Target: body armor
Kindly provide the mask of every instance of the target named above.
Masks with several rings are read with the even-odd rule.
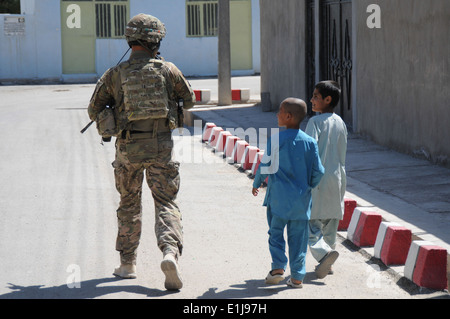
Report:
[[[163,61],[154,59],[148,60],[137,60],[129,61],[121,71],[121,78],[124,97],[124,114],[128,121],[133,121],[149,119],[158,119],[167,118],[169,110],[168,99],[168,95],[166,87],[166,80],[162,72]]]

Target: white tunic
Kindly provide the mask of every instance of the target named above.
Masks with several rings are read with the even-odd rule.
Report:
[[[346,177],[345,164],[347,148],[347,129],[345,124],[341,117],[333,113],[324,113],[313,117],[309,120],[305,132],[316,140],[318,144],[319,154],[323,165],[325,169],[325,174],[317,187],[312,190],[312,202],[311,219],[342,219],[344,211],[344,197],[346,189]]]

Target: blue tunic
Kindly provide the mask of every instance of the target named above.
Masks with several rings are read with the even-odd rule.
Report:
[[[309,220],[311,213],[311,189],[318,185],[324,173],[324,169],[320,160],[317,144],[315,140],[300,130],[290,129],[286,130],[274,135],[268,140],[266,152],[256,174],[253,185],[254,188],[259,188],[264,180],[268,177],[268,186],[263,206],[268,206],[273,214],[287,220]]]

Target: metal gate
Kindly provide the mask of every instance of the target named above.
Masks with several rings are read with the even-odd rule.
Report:
[[[352,127],[352,107],[351,103],[352,75],[352,52],[351,48],[352,12],[352,5],[351,0],[322,0],[321,17],[322,21],[321,26],[322,41],[321,56],[321,78],[333,80],[339,83],[342,89],[341,100],[336,110],[347,124]]]
[[[308,50],[307,55],[307,89],[311,91],[311,87],[316,79],[316,56],[320,65],[319,80],[334,80],[340,84],[342,91],[340,103],[335,110],[343,119],[351,131],[353,120],[353,113],[351,100],[352,92],[352,0],[321,0],[319,8],[315,8],[317,1],[309,0],[307,8],[307,20],[309,25],[307,43]],[[317,56],[315,43],[317,35],[319,38],[319,51]],[[319,30],[316,30],[315,23],[315,17],[319,16]],[[319,15],[314,14],[317,9],[319,10]]]

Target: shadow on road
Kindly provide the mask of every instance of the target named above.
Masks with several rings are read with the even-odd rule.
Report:
[[[257,298],[266,298],[277,294],[285,290],[289,289],[293,289],[285,284],[286,280],[290,277],[285,277],[287,278],[278,285],[269,286],[265,284],[265,280],[261,279],[255,280],[247,280],[242,284],[231,285],[229,289],[217,292],[218,288],[211,288],[201,296],[198,297],[198,299],[234,299]],[[306,274],[304,280],[304,284],[324,285],[324,282],[315,282],[316,277],[313,271]]]
[[[28,286],[21,286],[9,283],[9,288],[12,292],[0,295],[0,299],[89,299],[96,298],[110,294],[125,292],[150,297],[160,297],[175,293],[178,291],[169,291],[149,288],[137,285],[115,285],[113,284],[123,280],[121,279],[113,277],[109,278],[94,279],[80,282],[79,284],[79,288],[69,288],[67,284],[51,287],[46,287],[42,285]]]

